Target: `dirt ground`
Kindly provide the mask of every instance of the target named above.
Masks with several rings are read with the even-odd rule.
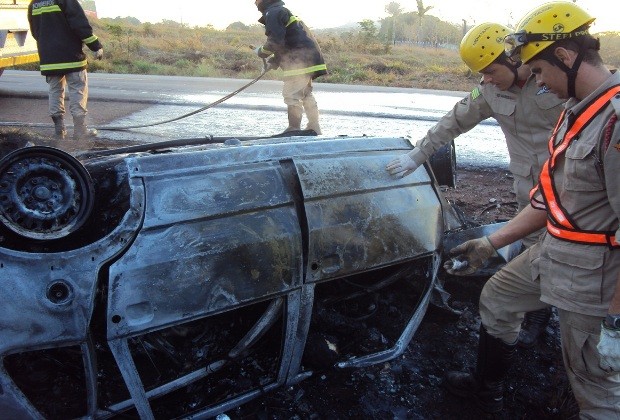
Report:
[[[296,385],[269,393],[226,414],[233,419],[334,419],[353,418],[376,419],[474,419],[485,418],[508,419],[564,419],[577,418],[577,408],[567,383],[561,359],[558,322],[555,314],[539,342],[531,349],[519,349],[506,392],[505,407],[503,413],[487,418],[473,403],[450,395],[442,385],[444,374],[450,370],[460,370],[475,363],[480,320],[478,315],[477,300],[486,278],[472,278],[460,279],[445,275],[445,288],[451,295],[450,304],[459,314],[431,305],[419,329],[402,357],[381,365],[351,370],[332,369],[314,372],[312,376]],[[500,168],[463,167],[457,169],[457,188],[442,188],[448,200],[458,206],[469,219],[476,223],[482,224],[508,220],[517,213],[510,172]],[[76,152],[85,148],[106,148],[123,146],[101,137],[87,144],[77,144],[67,139],[61,143],[51,140],[42,140],[39,145],[54,146],[70,152]],[[42,135],[51,135],[49,128],[34,128]]]

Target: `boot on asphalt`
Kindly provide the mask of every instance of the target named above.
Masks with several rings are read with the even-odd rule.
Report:
[[[285,133],[295,131],[300,131],[301,123],[303,115],[303,108],[300,106],[292,105],[288,105],[287,107],[288,127],[282,132]]]
[[[306,130],[313,130],[317,135],[321,135],[322,133],[319,122],[319,111],[316,100],[312,97],[303,102],[304,108],[308,121],[306,128]]]
[[[55,137],[58,139],[65,139],[67,132],[66,127],[64,122],[64,118],[61,114],[60,116],[53,116],[51,117],[54,123]]]
[[[87,139],[92,138],[97,136],[97,129],[90,129],[86,126],[85,121],[85,116],[75,117],[74,115],[73,120],[73,139],[76,140]]]
[[[515,350],[516,344],[506,344],[501,340],[489,335],[483,326],[480,326],[480,336],[476,369],[472,372],[449,371],[446,375],[444,383],[449,392],[455,395],[473,400],[480,409],[487,413],[497,413],[502,411],[505,383],[512,361]]]
[[[533,347],[547,327],[552,312],[551,307],[550,307],[526,313],[519,336],[518,343],[519,347],[525,348],[529,348]]]

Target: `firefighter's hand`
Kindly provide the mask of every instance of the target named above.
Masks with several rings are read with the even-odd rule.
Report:
[[[450,256],[455,257],[444,264],[444,268],[450,275],[468,275],[472,274],[482,267],[489,258],[498,255],[487,236],[467,241],[449,251]]]
[[[386,169],[390,174],[398,177],[402,178],[414,172],[419,166],[416,162],[411,159],[408,154],[402,154],[387,164]]]
[[[278,60],[275,59],[275,57],[270,57],[270,58],[266,60],[265,69],[265,71],[276,70],[280,67],[279,66]]]
[[[267,58],[271,56],[273,54],[268,52],[264,51],[261,45],[254,50],[257,56],[261,58]]]
[[[103,57],[103,48],[101,48],[98,50],[93,52],[93,57],[98,60],[101,60]]]
[[[613,371],[620,372],[620,330],[613,330],[606,327],[602,323],[601,328],[600,339],[597,347],[600,357],[600,367],[607,372]]]

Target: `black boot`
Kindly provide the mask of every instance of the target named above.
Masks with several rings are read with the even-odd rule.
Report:
[[[530,348],[535,344],[539,337],[546,328],[551,316],[551,307],[550,307],[526,313],[519,336],[518,345],[523,348]]]
[[[94,137],[97,135],[97,130],[88,128],[85,123],[85,116],[75,117],[74,115],[73,120],[74,124],[73,127],[74,131],[73,132],[73,139],[75,140],[86,139]]]
[[[505,379],[511,366],[516,344],[507,344],[500,340],[489,335],[481,325],[477,362],[477,366],[474,373],[452,371],[447,373],[445,380],[445,385],[450,392],[458,396],[472,398],[481,409],[488,413],[497,413],[503,409],[503,399]]]
[[[59,139],[63,139],[65,138],[67,133],[66,128],[64,123],[64,119],[62,115],[58,116],[52,116],[52,119],[54,123],[55,131],[55,137]]]

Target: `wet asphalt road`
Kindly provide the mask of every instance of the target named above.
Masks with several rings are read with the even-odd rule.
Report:
[[[89,105],[91,124],[97,126],[103,135],[114,140],[130,140],[138,142],[149,142],[180,138],[193,138],[207,136],[268,136],[282,131],[286,125],[286,107],[281,98],[282,81],[260,80],[226,101],[198,114],[170,123],[124,131],[107,131],[106,127],[143,125],[161,122],[188,114],[216,101],[249,83],[252,80],[92,73],[89,77]],[[397,88],[315,83],[314,90],[321,112],[322,135],[331,136],[407,137],[415,142],[464,96],[465,92],[438,91],[408,88]],[[45,101],[47,97],[47,84],[38,72],[6,70],[0,80],[0,123],[18,122],[49,125],[44,104],[36,104],[30,101]],[[508,160],[502,133],[494,120],[489,119],[456,139],[457,160],[460,165],[491,166],[507,166]],[[23,107],[25,112],[17,114],[10,111],[16,107]]]

